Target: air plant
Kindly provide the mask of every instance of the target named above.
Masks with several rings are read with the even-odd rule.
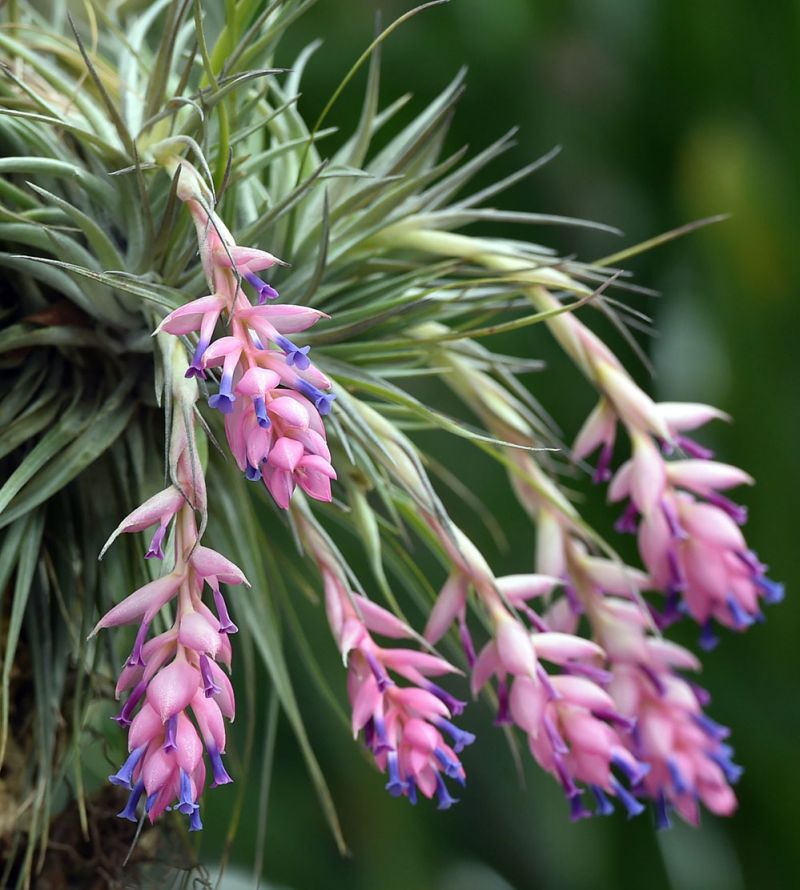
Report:
[[[16,767],[1,791],[16,809],[3,841],[11,852],[0,883],[25,885],[48,864],[50,825],[66,807],[87,837],[103,791],[87,776],[87,757],[116,751],[111,794],[124,820],[171,822],[184,814],[195,831],[216,793],[205,789],[237,778],[222,761],[235,704],[228,669],[240,638],[252,684],[255,654],[300,745],[338,843],[345,844],[289,678],[279,615],[283,598],[314,583],[324,592],[324,615],[343,663],[337,691],[350,697],[352,733],[368,748],[390,794],[448,809],[465,784],[472,734],[457,726],[468,687],[495,703],[498,724],[515,728],[534,760],[562,786],[572,818],[653,807],[661,827],[673,812],[696,824],[701,806],[723,816],[735,810],[736,766],[723,728],[707,716],[708,694],[685,675],[701,667],[696,655],[663,635],[675,620],[695,620],[708,647],[718,627],[744,632],[782,592],[742,537],[745,509],[721,493],[753,480],[686,434],[724,414],[704,404],[655,403],[591,326],[600,313],[628,334],[630,275],[616,265],[653,242],[594,263],[564,257],[538,244],[486,235],[491,222],[590,224],[531,212],[498,212],[490,201],[551,158],[552,153],[493,185],[470,193],[470,179],[513,144],[508,134],[473,156],[442,154],[448,122],[464,85],[461,74],[408,124],[397,124],[406,97],[380,107],[380,44],[411,12],[378,35],[311,126],[297,108],[308,49],[287,69],[274,67],[279,40],[308,4],[294,0],[234,0],[228,3],[94,3],[92,17],[76,20],[10,2],[0,34],[2,109],[0,116],[0,261],[6,273],[2,332],[0,551],[3,651],[0,757]],[[453,481],[415,439],[420,429],[463,438],[503,466],[532,527],[531,546],[513,576],[495,577],[481,542],[470,540],[451,517],[439,490]],[[533,326],[548,330],[598,394],[599,403],[569,448],[520,377],[536,366],[530,354],[510,358],[489,346],[497,335]],[[594,483],[608,484],[609,501],[627,503],[616,530],[636,534],[642,568],[626,565],[614,550],[614,532],[589,526],[561,479],[587,477],[585,458],[599,449]],[[327,121],[340,94],[363,64],[369,72],[360,120],[329,152]],[[360,579],[336,542],[343,531],[361,540],[372,573]],[[421,551],[435,555],[446,571],[425,581],[416,564]],[[435,387],[451,393],[447,413],[425,402]],[[246,720],[253,720],[253,689],[243,688]],[[125,698],[112,726],[107,720],[112,697]]]

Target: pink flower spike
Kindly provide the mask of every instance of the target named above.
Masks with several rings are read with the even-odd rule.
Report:
[[[155,615],[177,592],[185,576],[173,572],[145,585],[127,597],[107,612],[96,625],[89,637],[93,636],[101,629],[130,623],[142,619],[148,624]]]

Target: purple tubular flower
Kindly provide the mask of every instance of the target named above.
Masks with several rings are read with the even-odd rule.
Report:
[[[395,685],[379,664],[377,660],[371,653],[367,652],[365,656],[370,668],[377,683],[378,689],[382,694],[388,688]]]
[[[311,346],[298,347],[287,338],[283,336],[279,336],[275,338],[275,344],[285,353],[287,365],[294,366],[299,370],[306,370],[310,365],[310,360],[307,355],[310,350]]]
[[[146,691],[146,683],[142,680],[133,689],[118,715],[112,718],[121,726],[125,727],[130,726],[132,719],[132,715],[134,710]]]
[[[500,679],[497,684],[498,708],[494,723],[497,726],[508,726],[514,724],[510,713],[508,685],[504,679]]]
[[[176,808],[180,812],[185,815],[191,815],[199,808],[193,799],[192,795],[191,784],[188,774],[180,767],[179,798]]]
[[[209,406],[218,410],[224,414],[228,414],[232,412],[235,401],[235,397],[232,391],[232,381],[233,375],[232,371],[225,371],[221,379],[220,388],[218,393],[210,397],[208,401]]]
[[[437,788],[436,790],[438,801],[437,809],[442,810],[446,810],[459,801],[451,796],[442,778],[440,773],[436,772],[436,778]]]
[[[459,620],[459,633],[462,646],[470,669],[474,666],[476,659],[476,653],[471,635],[469,629],[465,620]]]
[[[698,642],[699,646],[705,651],[711,651],[719,644],[719,637],[714,633],[711,620],[708,620],[703,624]]]
[[[148,550],[145,555],[145,559],[149,559],[156,558],[160,560],[164,560],[164,554],[162,548],[163,539],[164,539],[167,527],[166,524],[161,524],[152,537]]]
[[[623,534],[636,534],[638,529],[638,511],[633,503],[628,503],[624,511],[614,525],[615,530]]]
[[[449,757],[445,751],[438,747],[434,749],[434,755],[442,766],[446,775],[451,778],[461,782],[462,776],[462,768],[459,762]]]
[[[279,292],[257,275],[251,272],[244,272],[244,279],[254,288],[258,296],[259,305],[263,305],[268,300],[276,300],[279,296]]]
[[[613,814],[614,810],[613,804],[603,790],[598,786],[593,784],[589,786],[596,803],[595,815],[605,816]]]
[[[135,823],[139,820],[136,812],[139,800],[144,790],[144,782],[140,779],[136,784],[130,794],[127,802],[123,810],[117,814],[119,818],[123,818]]]
[[[764,599],[770,605],[779,603],[783,601],[785,594],[785,589],[782,583],[773,581],[766,577],[760,577],[757,582],[759,586],[764,592]]]
[[[199,660],[201,675],[203,683],[203,690],[206,698],[210,698],[215,695],[220,693],[222,690],[214,681],[208,658],[205,654],[201,654]]]
[[[667,761],[667,766],[674,789],[677,794],[684,794],[691,790],[690,786],[687,781],[674,757],[670,757]]]
[[[684,453],[690,457],[698,459],[711,460],[714,456],[714,452],[690,438],[685,436],[679,435],[675,437],[675,443]]]
[[[262,429],[267,429],[271,426],[271,422],[267,414],[264,397],[259,396],[254,399],[254,404],[255,412],[258,424]]]
[[[616,778],[612,777],[611,784],[616,796],[626,809],[629,819],[639,815],[643,812],[645,808],[643,804],[636,799]]]
[[[605,442],[602,446],[595,471],[593,475],[593,483],[598,484],[608,482],[612,477],[611,464],[613,456],[613,442]]]
[[[176,738],[177,726],[177,714],[175,714],[168,719],[165,737],[164,748],[165,752],[169,753],[177,750],[177,742]]]
[[[123,766],[119,769],[117,773],[107,777],[112,784],[133,788],[133,774],[145,752],[148,745],[144,744],[130,753]]]
[[[186,378],[196,377],[202,379],[206,379],[206,373],[201,364],[202,358],[210,343],[210,337],[201,336],[193,355],[192,360],[190,365],[185,373]]]
[[[200,818],[199,810],[199,806],[195,806],[195,808],[191,814],[190,820],[189,831],[197,831],[202,830],[203,826],[202,822]]]
[[[149,622],[142,622],[137,632],[132,651],[127,664],[133,667],[138,666],[143,666],[145,663],[142,656],[142,650],[147,634],[149,627]]]
[[[722,740],[726,738],[730,735],[730,730],[716,721],[704,714],[694,714],[692,717],[694,721],[707,736],[716,741]]]
[[[570,820],[574,822],[591,817],[592,813],[585,807],[582,801],[582,796],[581,792],[577,792],[577,793],[569,797],[570,811]]]
[[[212,745],[206,748],[211,762],[214,780],[211,787],[215,787],[233,782],[233,780],[227,772],[223,763],[221,755],[218,749]]]
[[[672,825],[669,815],[668,806],[665,794],[662,792],[658,794],[655,805],[656,811],[656,826],[659,831],[671,829]]]
[[[335,396],[333,393],[324,393],[315,386],[303,380],[299,380],[296,385],[297,390],[303,395],[313,402],[320,414],[324,416],[330,412]]]
[[[401,779],[399,771],[397,752],[391,749],[387,755],[387,768],[389,779],[385,787],[393,797],[400,797],[408,790],[408,786],[406,782]]]
[[[261,480],[262,475],[260,468],[252,465],[248,463],[245,472],[245,477],[250,481],[255,482]]]
[[[458,716],[462,714],[466,706],[466,702],[457,699],[446,690],[431,681],[427,681],[426,683],[420,684],[422,688],[439,698],[448,708],[453,716]]]
[[[220,625],[219,632],[222,633],[232,634],[238,632],[238,627],[231,621],[223,595],[219,589],[215,587],[213,594]]]
[[[471,733],[461,729],[445,718],[440,717],[433,722],[438,728],[447,732],[453,740],[453,749],[456,753],[460,753],[464,748],[472,744],[475,740],[475,735]]]
[[[721,744],[715,750],[707,752],[706,756],[713,762],[717,764],[724,774],[726,779],[729,783],[734,784],[740,779],[744,771],[743,767],[733,762],[731,758],[733,754],[733,750],[729,745]]]

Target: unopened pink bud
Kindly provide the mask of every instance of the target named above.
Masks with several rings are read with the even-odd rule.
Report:
[[[495,636],[500,663],[507,672],[517,676],[535,676],[536,666],[536,658],[531,639],[531,635],[522,624],[507,614],[503,614],[496,624]]]
[[[94,628],[90,636],[94,636],[100,629],[126,624],[142,619],[148,623],[155,615],[177,592],[185,576],[173,572],[143,586],[120,602],[105,614]]]
[[[231,585],[243,583],[248,586],[250,585],[243,573],[236,565],[213,549],[200,545],[194,549],[189,563],[202,578],[215,577],[222,583]]]
[[[179,643],[199,653],[206,653],[214,657],[219,649],[221,636],[219,632],[196,610],[183,614],[180,620],[178,639]]]
[[[182,712],[178,714],[176,734],[176,758],[178,765],[188,773],[193,773],[201,759],[203,750],[202,744],[194,726],[187,716]]]
[[[592,641],[574,635],[555,632],[536,633],[533,639],[537,656],[557,664],[564,664],[570,661],[587,661],[594,658],[602,659],[605,653],[602,648]]]
[[[710,460],[680,460],[670,462],[667,466],[668,477],[673,484],[679,487],[685,488],[703,495],[708,495],[715,490],[732,488],[744,484],[751,485],[755,482],[750,475],[737,467]]]
[[[353,703],[351,719],[351,724],[354,737],[375,714],[382,697],[374,677],[370,674],[362,683],[357,692]]]
[[[465,609],[468,585],[466,578],[460,573],[455,573],[450,575],[441,591],[431,612],[426,625],[424,633],[425,639],[434,645],[442,638],[454,620]]]
[[[258,367],[251,367],[244,373],[239,381],[236,385],[235,389],[238,394],[253,397],[264,396],[265,393],[273,390],[279,385],[280,379],[278,374],[271,370]]]
[[[509,701],[511,713],[514,723],[535,739],[538,735],[545,707],[548,700],[546,689],[542,683],[536,683],[528,677],[517,677],[512,684]]]
[[[190,302],[173,311],[163,319],[156,329],[156,334],[162,330],[174,335],[184,335],[199,330],[205,318],[209,315],[217,318],[225,306],[224,300],[218,296],[211,295]]]
[[[600,445],[614,442],[617,419],[612,408],[606,399],[601,399],[586,420],[577,436],[572,449],[575,460],[581,460],[597,449]]]
[[[182,658],[178,658],[158,672],[151,682],[147,690],[147,701],[158,714],[163,722],[184,709],[189,703],[201,684],[199,671]]]
[[[309,414],[302,404],[293,399],[282,396],[273,400],[268,407],[268,413],[274,419],[278,419],[289,428],[295,428],[301,430],[308,428],[309,424]]]
[[[386,649],[381,651],[381,659],[386,666],[397,670],[408,667],[413,668],[424,676],[439,676],[456,670],[451,664],[444,659],[430,654],[408,649]]]
[[[507,576],[496,579],[497,588],[512,604],[518,605],[529,599],[549,594],[555,586],[561,583],[560,579],[551,576],[536,574],[521,574]]]
[[[671,431],[676,432],[690,431],[704,425],[712,419],[721,419],[729,422],[731,418],[728,414],[712,406],[696,403],[660,402],[656,407],[661,416]]]
[[[357,605],[368,629],[373,632],[392,638],[406,638],[413,635],[409,627],[396,616],[384,608],[360,595],[354,595],[353,599]]]
[[[156,738],[160,739],[163,732],[163,724],[158,714],[146,701],[131,722],[128,732],[128,746],[131,751]]]
[[[304,453],[302,444],[290,438],[282,437],[277,440],[272,449],[269,456],[269,464],[277,469],[292,473],[296,468]]]

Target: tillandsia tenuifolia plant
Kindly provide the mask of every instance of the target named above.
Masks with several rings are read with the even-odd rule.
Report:
[[[697,824],[701,805],[716,814],[733,813],[738,774],[724,728],[705,713],[709,694],[685,675],[701,667],[696,655],[663,635],[684,617],[699,623],[701,647],[715,645],[717,627],[744,632],[782,592],[742,537],[746,510],[721,492],[752,481],[744,471],[717,461],[692,432],[725,414],[704,404],[654,402],[592,327],[593,314],[610,319],[626,336],[641,320],[624,300],[636,287],[619,264],[660,239],[591,263],[565,257],[535,243],[455,232],[476,223],[587,223],[528,212],[498,212],[490,201],[551,158],[551,154],[491,186],[470,193],[469,180],[512,144],[511,133],[472,156],[442,154],[448,123],[462,89],[462,74],[411,121],[397,125],[408,97],[379,106],[380,44],[415,9],[378,35],[311,126],[298,111],[299,82],[313,46],[286,68],[275,67],[279,39],[309,4],[306,0],[91,2],[67,16],[63,4],[7,3],[0,35],[2,110],[0,117],[0,262],[3,266],[0,549],[3,651],[0,756],[12,767],[3,774],[5,868],[0,884],[25,884],[44,867],[63,812],[86,838],[101,828],[107,867],[121,864],[134,830],[116,834],[101,817],[110,804],[132,823],[178,811],[191,831],[202,828],[201,812],[236,772],[223,762],[235,695],[228,674],[240,627],[248,712],[254,708],[253,677],[263,669],[301,747],[337,839],[343,845],[331,800],[304,729],[284,658],[280,614],[312,577],[324,592],[325,609],[352,709],[352,731],[370,751],[390,794],[448,809],[465,780],[472,734],[458,727],[468,673],[473,695],[486,688],[500,724],[521,730],[534,760],[562,786],[573,819],[620,809],[633,817],[652,804],[658,827],[668,826],[671,811]],[[496,577],[480,548],[451,520],[436,485],[453,485],[478,512],[467,481],[440,467],[414,439],[420,429],[462,437],[502,464],[536,535],[515,576]],[[569,448],[520,378],[540,363],[491,351],[491,337],[537,324],[547,329],[597,393],[598,404]],[[614,528],[636,536],[643,569],[621,562],[609,530],[590,528],[560,480],[587,476],[585,459],[599,449],[593,480],[625,507]],[[336,100],[362,65],[369,69],[361,117],[350,134],[326,127]],[[349,530],[365,547],[372,579],[358,579],[335,541]],[[447,415],[415,396],[418,376],[451,391],[454,407]],[[115,762],[110,793],[94,786],[86,760],[97,753]],[[441,578],[426,579],[411,548],[432,553],[445,568]],[[123,699],[114,727],[106,720],[113,695]],[[145,553],[124,543],[151,529]],[[401,612],[396,593],[408,598],[413,619]]]

